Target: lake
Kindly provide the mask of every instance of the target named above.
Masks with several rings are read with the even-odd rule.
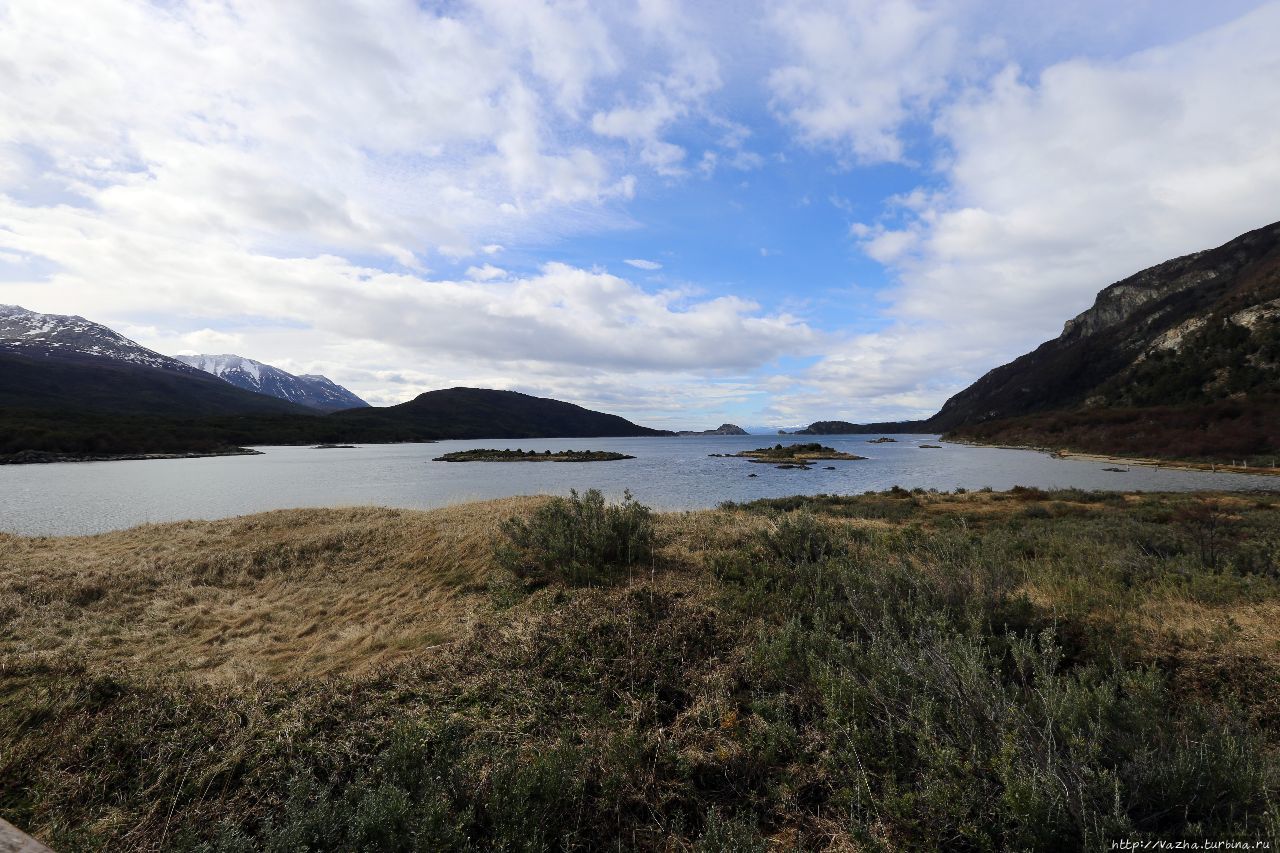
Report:
[[[1134,466],[1126,474],[1103,471],[1106,463],[1055,459],[1037,452],[948,444],[939,449],[921,449],[920,443],[939,444],[937,436],[899,435],[896,443],[870,444],[866,435],[849,436],[718,436],[647,438],[442,441],[433,444],[375,445],[326,450],[297,447],[262,447],[264,455],[215,458],[0,466],[0,531],[33,535],[86,534],[160,521],[219,518],[281,508],[362,505],[423,508],[522,494],[561,494],[595,487],[614,498],[629,488],[638,499],[661,510],[713,507],[721,501],[820,493],[859,493],[896,486],[940,489],[1025,486],[1154,491],[1267,489],[1280,485],[1280,481],[1264,476],[1185,471]],[[633,455],[635,459],[610,462],[436,463],[430,459],[447,452],[478,447],[611,450]],[[735,458],[712,458],[709,454],[815,440],[837,449],[866,456],[867,460],[819,462],[810,470],[784,470]]]

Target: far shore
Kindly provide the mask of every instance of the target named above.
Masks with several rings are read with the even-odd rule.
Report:
[[[1176,470],[1244,474],[1268,476],[1280,476],[1280,467],[1234,465],[1221,463],[1163,459],[1089,453],[1029,445],[988,444],[980,442],[955,439],[943,439],[945,443],[959,444],[977,447],[991,447],[996,449],[1027,450],[1046,454],[1054,458],[1114,465],[1133,465]]]
[[[103,455],[58,453],[39,451],[26,451],[0,456],[0,465],[41,464],[88,462],[161,460],[207,458],[213,457],[262,455],[262,451],[246,448],[234,448],[220,451],[176,453],[102,454]]]

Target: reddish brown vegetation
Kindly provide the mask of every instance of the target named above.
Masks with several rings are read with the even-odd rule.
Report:
[[[949,438],[990,443],[1065,449],[1081,452],[1226,462],[1254,457],[1257,464],[1271,464],[1268,456],[1280,456],[1280,396],[1255,396],[1246,403],[1224,400],[1198,406],[1172,407],[1118,408],[1042,413],[959,427],[948,434]]]

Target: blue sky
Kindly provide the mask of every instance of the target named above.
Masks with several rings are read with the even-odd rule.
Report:
[[[1109,282],[1280,218],[1280,3],[1086,2],[1051,4],[837,0],[748,3],[336,0],[320,15],[311,2],[0,2],[0,141],[0,301],[99,320],[164,353],[235,352],[297,372],[324,373],[380,405],[453,384],[509,388],[566,399],[661,427],[792,426],[820,419],[876,420],[925,416],[982,373],[1053,336]]]

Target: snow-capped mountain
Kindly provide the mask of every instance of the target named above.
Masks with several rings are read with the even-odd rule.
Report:
[[[244,357],[228,354],[212,355],[177,355],[183,363],[218,377],[240,388],[275,397],[322,411],[332,411],[369,406],[367,403],[348,390],[323,376],[315,375],[297,376],[275,367]]]
[[[0,305],[0,409],[84,411],[188,417],[231,414],[276,413],[305,414],[307,409],[274,397],[246,391],[185,363],[142,346],[107,327],[78,316],[45,314],[10,305]]]
[[[139,366],[151,367],[184,374],[195,374],[193,368],[187,364],[144,347],[107,327],[78,316],[37,313],[14,305],[0,305],[0,350],[23,356],[65,359],[107,359]]]

